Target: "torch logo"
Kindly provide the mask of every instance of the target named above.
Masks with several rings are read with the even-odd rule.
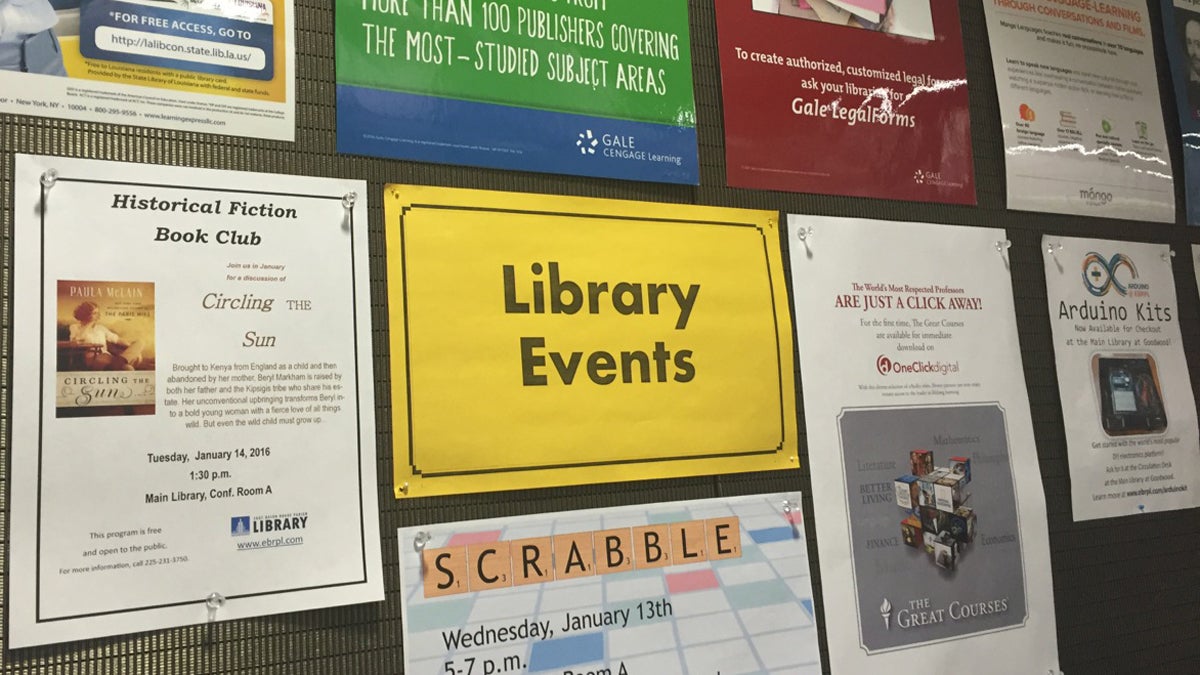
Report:
[[[890,631],[890,621],[893,610],[892,606],[886,597],[880,607],[880,614],[885,624],[885,628]]]

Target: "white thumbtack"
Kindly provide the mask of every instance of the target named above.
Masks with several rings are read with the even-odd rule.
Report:
[[[1008,240],[996,241],[995,247],[998,253],[1003,253],[1007,250],[1012,247],[1011,241]]]
[[[226,599],[221,593],[215,592],[211,592],[206,599],[206,606],[208,610],[208,622],[215,622],[217,613],[226,603]]]
[[[431,539],[431,535],[427,532],[421,531],[414,536],[413,544],[414,548],[417,552],[422,552],[423,550]]]
[[[59,174],[57,170],[53,168],[50,168],[42,173],[40,181],[43,186],[48,189],[53,187],[58,180]]]
[[[353,191],[350,191],[343,196],[342,201],[344,208],[348,209],[352,209],[356,203],[357,197],[357,192]]]

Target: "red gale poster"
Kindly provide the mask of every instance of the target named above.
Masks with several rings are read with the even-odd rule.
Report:
[[[739,187],[943,203],[975,204],[968,93],[958,3],[948,0],[717,0],[716,7],[723,89],[728,185]]]

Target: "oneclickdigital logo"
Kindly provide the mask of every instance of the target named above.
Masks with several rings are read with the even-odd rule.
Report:
[[[878,373],[883,376],[895,375],[932,374],[947,375],[953,373],[958,373],[960,369],[959,362],[923,361],[915,361],[904,363],[896,361],[885,355],[881,354],[876,358],[876,368]]]

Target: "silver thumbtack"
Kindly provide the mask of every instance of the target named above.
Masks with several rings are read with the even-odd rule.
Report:
[[[1055,256],[1064,249],[1062,243],[1049,243],[1047,246],[1047,251],[1051,256]]]
[[[793,508],[790,500],[784,500],[782,504],[783,512],[787,521],[789,522],[792,531],[793,539],[800,539],[801,535],[795,519],[791,516]]]
[[[413,542],[414,550],[419,553],[423,551],[423,550],[431,539],[431,535],[427,532],[421,531],[416,533]]]
[[[59,175],[58,170],[51,168],[43,172],[40,180],[43,187],[48,188],[52,188],[58,179]]]
[[[1011,241],[1007,240],[997,241],[995,245],[997,253],[1003,253],[1011,247]]]
[[[217,611],[225,605],[226,599],[223,595],[217,592],[211,592],[206,599],[206,606],[208,610],[208,622],[216,622],[216,617]]]
[[[349,209],[353,208],[356,202],[357,198],[357,193],[354,191],[350,191],[343,196],[342,201],[344,208]]]
[[[1173,250],[1169,250],[1168,252],[1164,252],[1160,257],[1165,262],[1169,262],[1171,258],[1176,257],[1176,252]]]
[[[800,241],[807,242],[809,238],[813,237],[813,227],[810,226],[806,228],[800,228],[797,233],[798,238]]]

